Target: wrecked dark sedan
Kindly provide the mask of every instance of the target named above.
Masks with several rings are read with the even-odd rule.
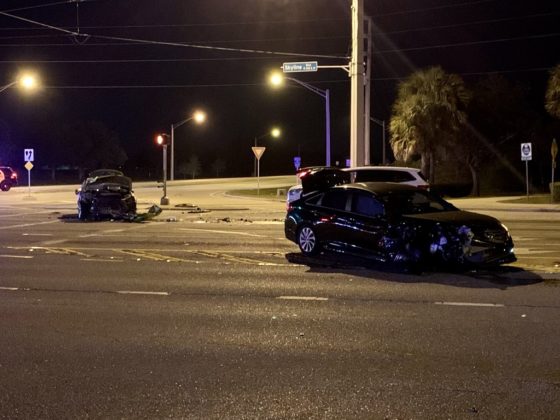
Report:
[[[91,172],[76,192],[77,196],[78,218],[81,220],[100,220],[105,218],[131,220],[136,216],[136,200],[133,194],[132,187],[132,182],[130,178],[125,176],[121,171],[109,169],[102,169]]]
[[[304,255],[314,255],[325,249],[370,258],[385,263],[397,263],[416,270],[431,267],[445,266],[450,268],[492,266],[516,261],[513,242],[507,228],[495,218],[477,213],[462,211],[435,194],[407,185],[392,183],[370,183],[341,184],[306,195],[290,204],[285,221],[285,234],[288,239],[296,243]]]

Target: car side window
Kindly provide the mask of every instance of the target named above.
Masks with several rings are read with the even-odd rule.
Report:
[[[412,175],[410,173],[402,171],[387,171],[389,172],[390,182],[399,182],[399,183],[411,181],[414,179]]]
[[[340,210],[346,210],[346,206],[348,199],[348,194],[346,190],[340,189],[336,189],[325,192],[320,203],[321,206],[328,208]]]
[[[376,217],[384,215],[384,207],[382,203],[377,200],[372,196],[368,194],[362,193],[354,193],[352,201],[352,212],[362,215],[370,217]]]
[[[373,170],[355,171],[355,177],[354,182],[395,182],[400,183],[404,182],[413,181],[414,177],[408,172],[404,171],[387,170]]]

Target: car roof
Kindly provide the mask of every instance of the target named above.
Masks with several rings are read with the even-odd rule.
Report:
[[[383,171],[392,170],[397,171],[416,172],[420,172],[420,169],[416,168],[407,167],[391,166],[363,166],[359,167],[355,167],[345,168],[341,170],[348,171],[356,171],[379,170]]]
[[[382,194],[391,192],[404,191],[420,191],[417,187],[411,185],[399,183],[383,182],[362,182],[358,183],[355,183],[338,185],[331,188],[344,189],[349,189],[362,190],[374,193],[375,194]]]

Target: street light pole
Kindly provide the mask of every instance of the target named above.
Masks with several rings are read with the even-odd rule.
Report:
[[[171,147],[170,160],[170,180],[173,181],[174,179],[175,167],[174,146],[174,133],[175,129],[179,127],[189,121],[193,119],[193,116],[174,124],[171,124],[171,130],[170,143]]]
[[[261,135],[257,136],[254,137],[254,148],[253,150],[258,147],[257,140],[269,136],[274,137],[272,138],[277,138],[281,136],[281,129],[277,127],[273,127],[270,131]],[[255,153],[254,166],[254,175],[258,177],[259,167],[259,157],[258,159]]]
[[[324,90],[316,87],[307,83],[301,81],[292,77],[283,77],[286,79],[292,81],[297,84],[309,90],[325,99],[325,118],[326,140],[326,156],[325,158],[326,162],[326,166],[331,166],[331,135],[330,112],[330,92],[328,88]]]
[[[171,124],[170,137],[171,152],[170,155],[170,180],[173,181],[174,179],[175,168],[174,145],[174,133],[175,129],[190,121],[194,119],[196,122],[201,123],[206,119],[206,114],[201,111],[196,111],[193,115],[177,123]]]
[[[365,162],[364,115],[364,83],[365,81],[363,57],[364,59],[364,44],[363,46],[364,33],[363,29],[364,25],[364,0],[352,0],[351,12],[352,14],[352,55],[350,65],[351,88],[350,119],[350,159],[352,167],[362,166]]]

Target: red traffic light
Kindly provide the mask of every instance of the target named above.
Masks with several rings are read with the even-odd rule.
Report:
[[[159,145],[163,145],[167,144],[167,139],[168,135],[164,134],[158,134],[156,138],[156,143]]]

